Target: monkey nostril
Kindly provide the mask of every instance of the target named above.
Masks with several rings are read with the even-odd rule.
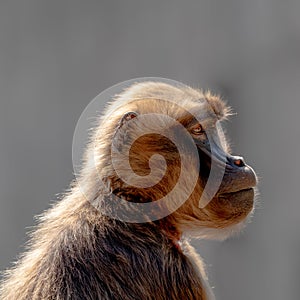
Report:
[[[243,167],[246,166],[245,162],[243,158],[244,157],[238,156],[234,156],[230,155],[228,156],[227,157],[227,162],[230,166],[234,167],[235,166],[241,168],[239,167]]]
[[[239,159],[234,159],[233,161],[234,165],[239,166],[237,167],[241,167],[245,166],[244,160],[241,158],[237,158]]]

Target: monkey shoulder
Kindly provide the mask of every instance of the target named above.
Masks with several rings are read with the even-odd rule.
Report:
[[[170,240],[153,224],[130,224],[112,220],[103,223],[90,225],[83,222],[78,233],[80,240],[76,239],[76,233],[66,233],[68,242],[63,244],[61,248],[59,268],[64,269],[57,273],[63,274],[60,282],[64,282],[63,290],[68,290],[75,295],[84,295],[85,299],[122,299],[126,300],[141,299],[203,299],[203,289],[201,275],[191,258],[187,255]]]

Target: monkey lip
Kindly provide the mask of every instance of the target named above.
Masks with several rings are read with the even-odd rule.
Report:
[[[233,196],[237,196],[245,194],[245,195],[248,194],[249,196],[252,195],[254,196],[254,188],[246,188],[248,189],[244,189],[232,192],[224,193],[219,194],[218,197],[220,198],[224,197],[222,198],[227,198]]]

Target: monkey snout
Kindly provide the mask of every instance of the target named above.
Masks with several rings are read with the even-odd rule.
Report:
[[[254,170],[248,165],[246,163],[243,157],[239,156],[237,156],[227,155],[227,164],[225,173],[232,174],[233,178],[237,177],[242,179],[248,187],[253,187],[257,185],[257,178]]]
[[[257,184],[257,177],[253,169],[242,160],[242,162],[238,162],[235,165],[232,159],[233,164],[227,164],[222,182],[218,193],[229,193],[251,188],[255,187]],[[241,158],[235,158],[233,159],[238,160]]]

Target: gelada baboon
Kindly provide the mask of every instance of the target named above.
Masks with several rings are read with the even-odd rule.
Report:
[[[221,132],[220,121],[229,114],[229,110],[220,98],[208,92],[157,82],[143,82],[132,85],[112,101],[94,132],[87,150],[81,175],[61,201],[43,215],[36,229],[32,234],[27,252],[21,256],[15,267],[7,271],[1,287],[1,300],[48,299],[116,299],[120,300],[161,299],[213,299],[201,260],[187,241],[188,236],[223,239],[242,228],[253,211],[256,174],[240,157],[230,155],[224,136]],[[201,206],[199,201],[208,182],[213,163],[222,175],[215,194]],[[141,210],[139,204],[151,204],[148,210]],[[173,196],[166,201],[159,202],[167,193]],[[116,203],[126,203],[120,210]],[[190,162],[188,168],[182,166],[184,162]],[[179,179],[183,182],[176,186]],[[160,204],[152,207],[153,202]],[[182,145],[179,150],[178,143]]]

